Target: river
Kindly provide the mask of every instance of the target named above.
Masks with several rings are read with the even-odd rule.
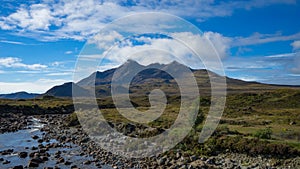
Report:
[[[40,130],[43,126],[40,120],[32,117],[32,124],[26,129],[15,132],[11,132],[0,134],[0,152],[10,150],[14,151],[5,155],[2,153],[0,153],[0,168],[3,169],[21,165],[24,167],[27,166],[31,158],[29,156],[30,153],[38,151],[39,150],[32,150],[33,147],[37,147],[41,144],[45,145],[53,143],[58,143],[56,139],[52,139],[47,142],[38,143],[38,139],[33,139],[32,136],[38,136],[40,139],[45,133]],[[84,162],[93,160],[93,158],[88,156],[80,156],[81,148],[74,144],[70,143],[66,143],[63,147],[57,148],[51,148],[46,152],[50,155],[47,160],[42,163],[40,163],[38,168],[53,167],[57,166],[62,169],[65,169],[77,166],[79,168],[99,168],[94,165],[90,164],[84,164]],[[60,163],[57,162],[57,157],[54,157],[56,153],[60,151],[62,156],[66,161],[70,162],[70,164]],[[28,156],[25,158],[20,158],[19,155],[20,152],[27,152]],[[101,168],[109,168],[111,167],[101,165]]]

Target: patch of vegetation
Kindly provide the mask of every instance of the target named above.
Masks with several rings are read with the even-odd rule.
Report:
[[[226,128],[221,129],[217,129],[222,133],[217,133],[213,136],[208,139],[204,144],[198,144],[198,134],[193,131],[179,144],[173,150],[180,149],[192,155],[208,155],[206,156],[216,155],[220,153],[226,153],[230,152],[235,153],[240,153],[247,154],[251,156],[262,155],[270,156],[280,158],[288,158],[298,156],[300,155],[300,151],[295,148],[294,147],[284,143],[277,143],[259,139],[257,138],[246,138],[241,135],[232,136],[225,133],[232,133]]]
[[[274,89],[272,90],[260,90],[255,92],[231,93],[227,96],[225,110],[219,125],[212,137],[203,144],[198,143],[199,135],[203,127],[203,122],[208,113],[211,100],[209,95],[205,95],[200,98],[200,109],[197,117],[189,117],[196,121],[192,130],[184,140],[173,149],[175,151],[179,149],[188,154],[205,155],[212,155],[225,152],[245,153],[251,155],[270,155],[282,158],[299,155],[300,147],[300,91],[297,89]],[[157,119],[147,124],[142,124],[151,128],[141,132],[140,137],[149,137],[160,133],[171,126],[177,118],[180,107],[180,96],[174,95],[167,96],[168,103],[166,108],[162,115]],[[38,98],[40,99],[17,100],[0,100],[0,104],[4,105],[27,106],[38,106],[43,108],[47,108],[72,105],[72,100],[63,98]],[[125,126],[129,124],[136,124],[122,116],[115,107],[111,97],[97,98],[101,113],[108,122],[113,126],[120,126],[120,123]],[[133,104],[138,110],[146,112],[150,106],[148,98],[144,94],[142,97],[132,94],[130,97]],[[87,120],[91,120],[91,124],[85,124],[95,128],[95,132],[99,132],[99,120],[92,115],[87,114],[83,114]],[[75,126],[79,124],[77,114],[73,113],[66,119],[66,125],[71,126]]]
[[[78,120],[77,114],[74,112],[68,116],[67,117],[65,120],[65,124],[70,127],[75,126],[81,125],[80,124]]]
[[[268,127],[264,129],[261,129],[255,132],[253,135],[255,137],[263,139],[271,139],[272,131],[270,127]]]

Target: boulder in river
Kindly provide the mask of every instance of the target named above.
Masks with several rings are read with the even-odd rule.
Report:
[[[38,167],[39,165],[39,163],[33,160],[30,160],[28,163],[28,167]]]
[[[39,136],[35,135],[31,137],[33,138],[32,139],[36,140],[37,138],[38,140]]]
[[[9,164],[11,162],[8,160],[4,160],[2,164]]]
[[[21,158],[26,158],[28,155],[28,153],[26,152],[21,152],[17,155]]]
[[[21,165],[17,165],[19,166],[15,166],[11,169],[21,169],[25,168]]]

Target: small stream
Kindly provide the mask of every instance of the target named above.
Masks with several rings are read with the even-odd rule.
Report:
[[[31,137],[36,136],[42,138],[45,133],[40,130],[44,125],[38,120],[40,119],[32,118],[32,124],[27,127],[29,128],[15,132],[0,134],[0,152],[9,149],[13,149],[13,153],[6,155],[0,155],[0,169],[10,168],[15,166],[22,165],[23,167],[27,166],[30,159],[29,154],[39,150],[30,150],[34,147],[38,147],[39,143],[45,145],[51,143],[57,143],[57,140],[53,139],[48,142],[38,143],[37,138],[36,140]],[[80,156],[81,148],[77,145],[71,143],[67,143],[63,148],[51,148],[46,152],[50,154],[49,160],[44,162],[40,164],[38,168],[51,167],[58,166],[62,169],[68,169],[75,165],[79,168],[99,168],[92,164],[86,165],[82,164],[86,161],[93,161],[92,157],[86,156]],[[59,151],[61,151],[61,155],[65,160],[71,162],[70,166],[63,163],[57,164],[57,160],[54,156],[54,154]],[[28,152],[28,156],[25,158],[20,158],[18,154],[20,152]],[[2,164],[6,160],[10,162],[7,164]],[[110,168],[107,166],[100,166],[103,168]]]

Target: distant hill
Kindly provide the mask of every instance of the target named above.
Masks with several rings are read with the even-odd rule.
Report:
[[[83,88],[72,82],[68,82],[61,85],[55,86],[50,89],[45,93],[44,92],[43,96],[47,96],[64,97],[72,97],[72,89],[76,90],[81,96],[86,96],[91,92]]]
[[[134,77],[130,83],[130,93],[143,94],[148,94],[152,90],[156,88],[162,88],[166,92],[170,94],[175,94],[179,92],[179,89],[177,83],[169,73],[171,69],[174,74],[182,74],[184,69],[190,70],[193,74],[198,84],[200,94],[210,94],[211,87],[210,78],[217,78],[221,76],[206,69],[192,69],[175,61],[168,64],[162,64],[156,63],[145,66],[141,65],[137,62],[132,60],[128,60],[119,67],[107,70],[102,72],[98,71],[93,73],[89,76],[81,80],[77,83],[66,83],[62,85],[53,87],[44,94],[42,95],[49,95],[59,97],[72,97],[72,86],[84,97],[88,93],[95,92],[97,97],[108,96],[111,94],[111,84],[113,76],[117,79],[120,79],[118,89],[119,91],[126,92],[126,88],[122,85],[129,80],[133,72],[139,72]],[[296,86],[272,85],[255,82],[248,82],[233,78],[225,77],[227,85],[227,92],[231,93],[252,92],[263,91],[281,88],[296,88]],[[96,91],[91,90],[95,87]]]
[[[19,92],[8,94],[0,94],[0,98],[5,99],[32,99],[40,95],[40,94],[33,93],[29,93],[22,91],[23,92]]]

